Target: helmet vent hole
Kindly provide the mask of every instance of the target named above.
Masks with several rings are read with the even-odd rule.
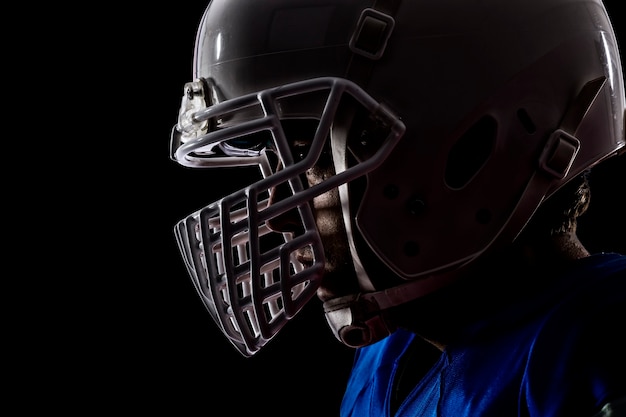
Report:
[[[536,126],[530,116],[525,109],[521,108],[517,110],[517,116],[523,127],[529,135],[530,134],[534,134],[536,131]]]
[[[448,156],[445,173],[445,180],[448,186],[455,189],[459,189],[467,185],[470,181],[479,171],[485,163],[490,155],[495,143],[497,131],[497,121],[492,117],[487,115],[483,117],[464,133],[457,141],[451,149]]]
[[[490,211],[488,209],[482,208],[484,209],[479,209],[476,213],[475,217],[477,222],[480,224],[488,224],[491,220],[492,216]]]
[[[404,252],[406,256],[410,257],[414,257],[418,255],[420,251],[420,248],[418,243],[414,241],[409,241],[405,243],[404,248]]]

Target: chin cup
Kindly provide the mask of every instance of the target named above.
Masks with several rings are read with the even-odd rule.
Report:
[[[353,294],[326,301],[323,306],[327,321],[336,338],[348,347],[356,348],[365,346],[376,342],[392,333],[395,329],[390,326],[383,318],[383,313],[374,298],[368,297],[368,294]]]

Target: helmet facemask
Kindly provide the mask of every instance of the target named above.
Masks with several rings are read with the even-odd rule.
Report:
[[[175,232],[179,247],[192,280],[209,312],[222,331],[244,356],[251,356],[275,336],[282,327],[316,294],[324,269],[324,252],[309,202],[315,197],[363,175],[378,166],[387,156],[404,132],[404,124],[354,84],[344,79],[320,78],[296,83],[213,104],[206,96],[216,97],[209,82],[201,79],[186,85],[179,120],[172,133],[171,158],[182,165],[199,168],[245,166],[258,165],[261,179],[191,214],[176,225]],[[335,165],[335,175],[311,187],[303,179],[304,173],[315,165],[329,145],[330,131],[340,104],[348,101],[362,108],[380,127],[384,134],[376,136],[376,143],[372,145],[363,140],[359,146],[367,149],[354,166]],[[313,116],[320,122],[308,138],[289,138],[286,127],[291,123],[309,124]],[[275,231],[268,225],[276,218],[287,213],[299,219],[289,232]],[[324,97],[316,113],[298,108],[297,103],[321,102],[312,98]],[[271,192],[281,189],[282,199],[269,204]],[[293,147],[304,140],[308,146]]]

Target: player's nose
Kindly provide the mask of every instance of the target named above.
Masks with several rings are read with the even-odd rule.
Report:
[[[294,208],[287,211],[267,220],[266,225],[270,230],[281,233],[286,233],[295,232],[302,228],[302,226],[299,213],[297,208]],[[274,187],[270,191],[268,204],[271,205],[293,195],[287,182]]]

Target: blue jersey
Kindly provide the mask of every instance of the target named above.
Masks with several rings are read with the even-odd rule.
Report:
[[[465,337],[462,343],[448,346],[437,362],[412,390],[399,407],[395,416],[496,417],[526,416],[530,417],[593,416],[605,403],[626,396],[626,343],[624,339],[626,327],[626,256],[615,254],[599,254],[581,260],[576,273],[559,282],[554,303],[547,308],[510,309],[495,319],[500,325],[508,321],[514,323],[491,337]],[[341,417],[390,417],[390,403],[394,379],[400,359],[416,336],[408,331],[400,330],[377,343],[357,350],[353,367],[341,407]]]

